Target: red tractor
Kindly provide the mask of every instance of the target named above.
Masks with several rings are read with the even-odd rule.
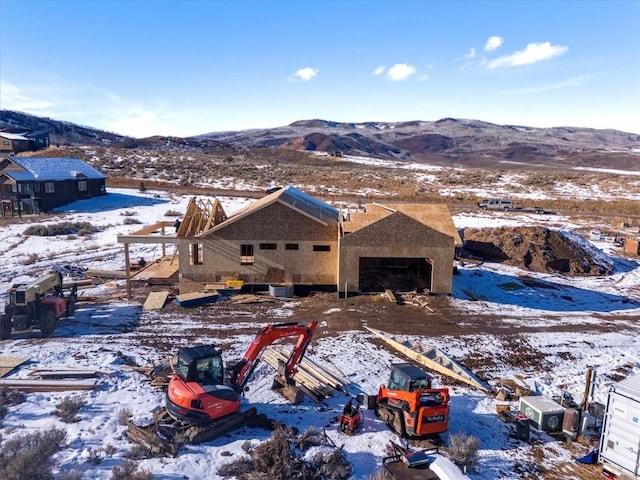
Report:
[[[282,338],[297,336],[298,338],[294,348],[286,363],[282,365],[275,382],[283,386],[294,384],[293,378],[316,329],[317,321],[305,323],[291,323],[271,324],[263,328],[257,335],[241,360],[225,372],[220,351],[213,346],[188,347],[180,349],[175,364],[175,374],[169,382],[166,401],[166,412],[181,424],[198,426],[203,428],[190,430],[188,434],[191,443],[198,443],[204,439],[212,438],[229,427],[235,428],[255,414],[255,408],[240,413],[240,395],[244,390],[248,380],[258,363],[260,355],[264,348]]]
[[[381,385],[377,396],[376,409],[377,416],[390,426],[400,437],[413,438],[425,438],[434,437],[448,430],[449,408],[449,392],[447,388],[432,388],[432,377],[410,363],[391,364],[391,373],[388,385]]]

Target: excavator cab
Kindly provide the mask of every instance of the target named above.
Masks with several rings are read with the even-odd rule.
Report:
[[[223,384],[224,373],[223,364],[220,352],[212,346],[201,346],[195,347],[184,348],[179,351],[174,367],[177,375],[187,382],[196,382],[203,385],[219,385]]]
[[[240,397],[234,389],[223,384],[224,374],[223,362],[220,351],[212,345],[181,348],[174,363],[177,380],[170,382],[167,394],[167,411],[174,418],[182,423],[193,424],[207,424],[212,418],[219,418],[237,412],[240,404]]]

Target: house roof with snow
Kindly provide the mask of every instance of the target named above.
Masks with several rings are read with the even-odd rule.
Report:
[[[61,158],[49,157],[14,157],[12,156],[7,159],[21,169],[12,169],[6,168],[1,172],[16,181],[54,181],[84,179],[105,179],[105,175],[92,167],[79,158],[65,157]]]
[[[5,132],[0,132],[0,138],[4,138],[8,140],[16,140],[29,141],[29,138],[25,137],[24,135],[20,134]]]

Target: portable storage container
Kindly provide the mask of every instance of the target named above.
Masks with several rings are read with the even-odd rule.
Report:
[[[609,392],[603,423],[599,459],[602,464],[604,477],[611,479],[622,478],[640,479],[640,374],[636,374],[612,386]]]
[[[535,429],[551,432],[560,431],[562,428],[565,408],[551,399],[541,396],[527,396],[525,397],[520,397],[519,406],[519,411],[530,419],[531,424]]]

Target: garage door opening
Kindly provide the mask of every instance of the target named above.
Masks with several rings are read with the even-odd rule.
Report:
[[[428,259],[418,258],[360,257],[359,262],[359,291],[364,292],[382,292],[386,289],[404,291],[429,292],[431,288],[432,266]]]

